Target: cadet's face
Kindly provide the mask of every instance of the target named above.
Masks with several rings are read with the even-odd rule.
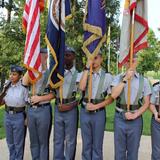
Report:
[[[21,77],[21,75],[17,72],[11,72],[10,75],[10,79],[13,84],[18,82]]]
[[[65,53],[64,60],[65,65],[68,65],[73,64],[74,58],[75,60],[75,55],[72,53]]]
[[[133,66],[137,66],[137,58],[133,58],[132,64]],[[129,58],[125,65],[126,68],[128,69],[130,66],[130,60]]]
[[[98,55],[94,58],[93,63],[93,68],[95,68],[100,67],[103,61],[103,59],[101,55]]]

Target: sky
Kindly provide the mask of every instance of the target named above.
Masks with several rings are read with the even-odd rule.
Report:
[[[158,31],[158,28],[160,28],[160,0],[148,0],[148,20],[149,26],[155,33],[156,37],[160,40],[160,31]],[[120,13],[121,11],[120,20],[120,24],[122,20],[122,17],[124,2],[126,0],[120,0],[121,4]]]

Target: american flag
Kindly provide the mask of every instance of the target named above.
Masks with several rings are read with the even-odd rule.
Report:
[[[26,0],[24,10],[22,23],[23,29],[26,33],[26,39],[24,53],[24,64],[28,71],[31,81],[34,82],[40,78],[41,76],[42,69],[40,51],[40,12],[44,7],[44,0]]]

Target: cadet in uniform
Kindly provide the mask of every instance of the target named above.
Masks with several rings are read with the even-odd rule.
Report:
[[[145,112],[149,105],[149,100],[151,92],[151,90],[150,85],[148,80],[138,73],[136,71],[137,62],[137,58],[135,56],[133,59],[133,65],[134,67],[129,69],[129,62],[126,63],[126,68],[129,70],[124,74],[120,74],[116,76],[111,85],[113,86],[112,91],[112,97],[117,100],[116,101],[116,110],[114,122],[114,130],[115,160],[138,160],[138,152],[140,140],[141,137],[143,124],[142,119],[142,114]],[[130,79],[131,77],[131,96],[130,111],[127,112],[127,102],[128,84],[127,80]],[[142,98],[144,102],[142,103]]]
[[[59,91],[57,88],[56,93],[56,97],[54,113],[54,160],[74,160],[75,158],[76,147],[77,139],[78,118],[78,104],[76,98],[77,86],[78,72],[75,67],[74,65],[75,57],[75,53],[74,49],[66,46],[65,49],[65,66],[64,79],[64,83],[62,88],[63,92],[63,97],[62,102],[61,104]]]
[[[49,72],[47,68],[47,57],[48,59],[47,49],[42,49],[40,50],[41,56],[42,68],[43,70],[41,79],[38,80],[35,85],[35,89],[36,95],[31,95],[30,100],[30,104],[27,111],[28,126],[29,130],[30,142],[30,146],[31,150],[32,160],[48,160],[49,158],[49,139],[51,127],[51,107],[50,100],[55,97],[54,96],[52,92],[50,90],[48,86],[48,80]],[[28,72],[24,75],[23,80],[23,84],[28,86],[29,85],[30,85],[32,90],[32,86],[29,80]]]
[[[25,120],[25,106],[28,99],[28,90],[22,84],[21,79],[23,71],[23,70],[20,66],[14,65],[12,65],[11,68],[10,78],[10,82],[11,82],[8,87],[10,87],[6,90],[6,94],[4,98],[3,97],[3,102],[5,105],[5,119],[4,121],[6,133],[6,139],[9,150],[9,159],[12,160],[23,160],[24,150],[25,134],[26,128],[24,124]]]
[[[79,87],[80,89],[83,93],[83,97],[81,105],[80,117],[80,121],[82,140],[82,160],[102,160],[103,158],[103,141],[105,126],[106,118],[106,114],[104,106],[99,108],[94,107],[94,105],[98,104],[104,101],[106,96],[111,93],[110,86],[112,80],[112,76],[104,71],[101,66],[103,59],[100,51],[97,56],[92,60],[89,59],[82,76],[80,82]],[[91,65],[93,66],[92,83],[92,94],[91,101],[92,102],[87,105],[88,101],[88,94],[89,66]]]
[[[153,87],[152,93],[150,101],[150,109],[153,114],[151,122],[151,132],[152,148],[152,160],[159,160],[160,158],[160,114],[159,116],[160,112],[160,82],[158,82],[154,84]]]

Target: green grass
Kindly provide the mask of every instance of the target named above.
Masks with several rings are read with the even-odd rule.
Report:
[[[112,103],[111,105],[107,107],[106,112],[106,118],[107,116],[106,123],[106,130],[109,131],[113,131],[114,116],[115,110],[114,105],[115,107],[115,103]],[[144,113],[143,118],[143,134],[146,135],[150,135],[150,127],[151,117],[151,113],[148,111]],[[4,109],[2,106],[0,109],[0,139],[4,138],[5,136],[4,124],[3,119],[4,121]],[[53,109],[53,114],[54,112],[54,107]],[[54,103],[51,104],[54,106]]]
[[[109,131],[113,131],[113,127],[114,119],[115,107],[114,109],[115,104],[114,103],[112,104],[111,105],[107,107],[106,112],[107,110],[106,114],[107,112],[106,116],[107,118],[106,125],[106,130]],[[152,116],[150,111],[147,110],[143,115],[143,135],[150,135],[150,130],[151,116]]]
[[[5,110],[4,112],[4,107],[1,107],[0,110],[0,139],[4,138],[5,136],[4,122],[4,114]]]
[[[146,135],[150,135],[151,134],[150,130],[151,120],[152,115],[150,111],[147,110],[143,115],[143,134]]]
[[[115,112],[115,103],[110,104],[112,105],[107,106],[106,111],[106,130],[109,131],[113,131],[114,116]]]

